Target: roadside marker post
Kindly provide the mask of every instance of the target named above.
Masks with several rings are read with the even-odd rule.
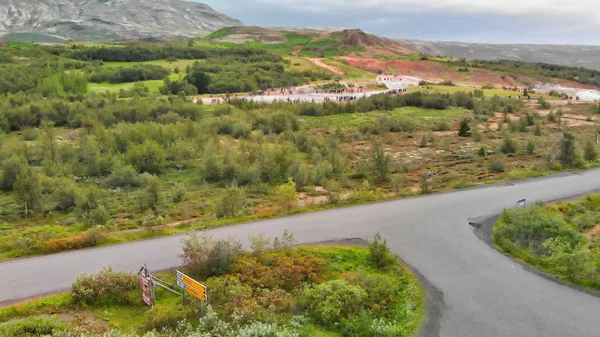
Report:
[[[522,198],[517,201],[515,209],[515,217],[514,221],[516,227],[517,224],[517,219],[519,208],[526,208],[526,198]]]

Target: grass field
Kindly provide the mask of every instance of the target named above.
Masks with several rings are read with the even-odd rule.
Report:
[[[379,116],[384,115],[390,117],[397,117],[407,119],[416,125],[417,128],[422,129],[431,128],[432,125],[441,122],[448,122],[454,119],[458,119],[469,115],[469,111],[461,108],[455,108],[444,110],[435,110],[412,107],[405,107],[389,112],[385,111],[379,112],[360,113],[333,115],[320,117],[304,116],[300,117],[303,127],[307,129],[317,129],[330,130],[334,131],[338,129],[345,130],[359,130],[372,124]]]
[[[476,89],[465,86],[461,86],[457,85],[455,86],[433,85],[428,85],[423,88],[412,87],[408,89],[409,92],[424,91],[443,93],[468,92],[471,92]],[[516,98],[516,96],[522,95],[522,93],[506,91],[497,85],[495,89],[482,89],[486,97],[490,97],[497,96],[505,98],[511,97]],[[535,93],[530,95],[532,99],[537,99],[543,95]],[[549,98],[549,95],[544,97]]]
[[[184,71],[187,66],[191,66],[196,62],[202,62],[205,60],[177,60],[172,62],[165,60],[155,60],[157,61],[137,62],[104,62],[104,67],[124,67],[141,64],[159,65],[171,70],[178,68],[183,71]]]
[[[115,84],[107,83],[88,83],[88,92],[103,92],[107,91],[112,92],[118,92],[122,89],[124,90],[128,90],[132,89],[135,83],[119,83]],[[152,91],[154,92],[158,91],[161,86],[163,85],[163,81],[159,80],[150,80],[148,81],[143,81],[139,82],[142,83]]]

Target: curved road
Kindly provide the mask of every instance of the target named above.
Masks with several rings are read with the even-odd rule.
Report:
[[[514,207],[516,200],[526,196],[529,202],[554,200],[600,189],[600,170],[591,170],[575,174],[569,173],[503,185],[496,185],[480,188],[327,211],[216,229],[211,231],[217,236],[233,235],[244,238],[253,233],[265,233],[272,236],[279,236],[285,228],[291,230],[299,243],[371,236],[379,231],[388,239],[391,249],[423,274],[431,284],[442,292],[445,303],[439,335],[446,337],[600,337],[600,298],[588,295],[537,276],[491,248],[476,237],[467,222],[469,218],[495,214],[508,207]],[[151,240],[0,263],[0,302],[14,300],[68,288],[73,280],[82,272],[93,272],[108,264],[120,269],[135,271],[145,262],[153,271],[178,266],[182,235]]]

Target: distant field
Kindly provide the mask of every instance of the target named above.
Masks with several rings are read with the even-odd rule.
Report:
[[[292,63],[286,66],[286,70],[295,71],[304,71],[308,70],[313,71],[322,71],[324,70],[320,67],[311,62],[304,58],[300,57],[290,56],[286,56],[285,59],[290,61]]]
[[[138,64],[146,64],[157,65],[162,66],[171,70],[173,70],[178,67],[179,67],[183,72],[188,65],[192,65],[196,62],[202,62],[205,60],[178,60],[171,62],[164,60],[155,60],[157,61],[137,62],[104,62],[104,67],[121,67],[132,66]]]
[[[88,92],[103,92],[107,91],[112,92],[118,92],[122,89],[129,90],[133,87],[135,83],[119,83],[115,84],[107,83],[88,83]],[[143,81],[139,82],[142,83],[146,86],[152,91],[158,91],[164,82],[160,80],[151,80],[149,81]]]
[[[455,86],[433,85],[428,85],[424,88],[420,88],[416,87],[408,88],[409,92],[424,91],[444,93],[467,92],[471,92],[476,89],[464,86]],[[508,98],[510,95],[514,98],[517,96],[522,95],[522,93],[514,92],[510,91],[506,91],[501,88],[494,89],[483,89],[485,97],[491,97],[496,96]],[[530,94],[532,99],[536,99],[540,97],[540,94]],[[550,97],[546,95],[547,98]]]
[[[307,129],[319,129],[334,130],[338,129],[347,130],[353,129],[358,131],[362,127],[370,125],[381,115],[386,115],[390,117],[398,117],[408,119],[419,127],[427,128],[437,123],[443,122],[447,122],[454,118],[462,118],[469,114],[468,110],[461,108],[455,108],[444,110],[435,110],[412,107],[405,107],[391,111],[387,111],[364,113],[342,114],[319,117],[305,116],[300,117],[303,126]]]

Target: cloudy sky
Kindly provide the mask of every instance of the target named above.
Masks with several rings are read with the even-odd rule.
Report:
[[[243,21],[245,25],[272,26],[331,26],[349,28],[359,28],[372,33],[390,37],[497,43],[543,43],[600,45],[600,0],[197,0],[208,4],[218,10]]]

